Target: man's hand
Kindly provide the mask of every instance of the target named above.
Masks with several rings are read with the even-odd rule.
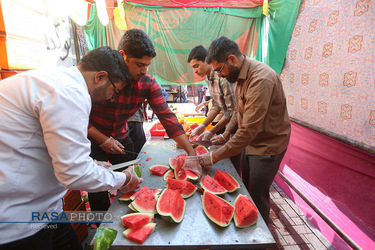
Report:
[[[183,170],[189,170],[195,173],[198,177],[199,180],[202,176],[202,167],[199,163],[199,161],[198,156],[186,156],[184,165],[178,174],[179,175],[183,174]],[[184,160],[181,158],[177,158],[177,161],[182,160]]]
[[[212,144],[215,145],[222,145],[224,144],[229,140],[222,134],[215,136],[211,139]]]
[[[123,145],[112,137],[109,137],[104,143],[99,146],[107,153],[110,154],[125,154],[124,150],[123,152],[124,147]]]
[[[199,126],[194,129],[193,130],[191,133],[190,138],[192,138],[197,135],[200,135],[205,131],[206,127],[205,125],[201,124]]]
[[[207,168],[213,165],[214,164],[212,156],[213,153],[211,152],[204,154],[198,156],[199,162],[199,163],[203,168]]]
[[[209,131],[204,131],[197,139],[197,141],[209,141],[214,135]]]
[[[131,164],[126,170],[122,171],[125,175],[126,173],[127,178],[124,184],[120,189],[123,193],[126,193],[134,190],[139,188],[141,183],[143,182],[143,179],[138,177],[134,170],[134,166],[132,165]]]
[[[109,169],[112,165],[111,163],[104,161],[100,161],[94,160],[94,163],[98,165],[99,166],[103,167],[107,169]]]

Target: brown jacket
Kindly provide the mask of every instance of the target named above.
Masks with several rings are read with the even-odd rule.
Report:
[[[236,107],[235,114],[231,117],[235,117],[238,119],[231,119],[231,122],[227,125],[227,129],[233,133],[238,126],[238,129],[229,141],[222,147],[216,151],[220,158],[228,158],[241,152],[245,149],[246,154],[257,155],[272,155],[279,154],[287,148],[290,137],[291,129],[284,90],[279,75],[271,68],[266,64],[250,59],[246,57],[241,67],[235,88],[235,93]]]

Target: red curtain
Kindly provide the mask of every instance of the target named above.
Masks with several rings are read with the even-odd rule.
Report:
[[[252,8],[257,7],[263,5],[263,0],[151,0],[153,1],[145,0],[129,0],[126,2],[131,2],[139,4],[158,6],[169,7],[213,7],[234,8]]]

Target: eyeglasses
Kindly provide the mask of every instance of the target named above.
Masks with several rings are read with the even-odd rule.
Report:
[[[108,78],[115,90],[115,94],[113,95],[112,95],[111,99],[114,99],[120,96],[120,90],[118,89],[117,88],[114,84],[113,81],[112,81],[110,76],[108,74]]]
[[[215,69],[215,71],[219,74],[221,74],[222,71],[227,62],[227,58],[226,60],[222,66],[219,70]]]

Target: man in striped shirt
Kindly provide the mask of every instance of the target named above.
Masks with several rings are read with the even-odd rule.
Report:
[[[192,131],[191,136],[200,135],[197,140],[210,140],[216,133],[220,134],[224,131],[224,127],[229,123],[235,106],[233,85],[228,82],[225,78],[220,78],[217,72],[213,70],[211,65],[206,62],[207,50],[201,45],[200,45],[193,48],[188,57],[188,62],[193,69],[194,73],[201,77],[205,77],[206,82],[208,86],[210,94],[213,100],[212,102],[212,106],[204,122]],[[205,131],[206,127],[211,123],[220,112],[224,113],[222,117],[209,131]]]
[[[134,159],[136,155],[124,152],[124,150],[130,151],[134,151],[134,147],[132,142],[128,135],[128,128],[127,121],[141,106],[146,99],[164,127],[169,137],[174,139],[186,151],[189,156],[195,156],[196,154],[187,137],[182,126],[175,115],[169,108],[166,102],[159,85],[151,75],[147,74],[148,68],[156,54],[154,47],[149,37],[144,31],[137,29],[132,29],[125,32],[119,43],[118,49],[122,55],[129,69],[132,79],[119,93],[114,99],[98,107],[93,107],[90,117],[88,136],[92,143],[92,151],[91,156],[95,159],[103,161],[109,161],[114,164]],[[89,193],[90,206],[92,210],[101,211],[106,211],[110,204],[107,193]]]

